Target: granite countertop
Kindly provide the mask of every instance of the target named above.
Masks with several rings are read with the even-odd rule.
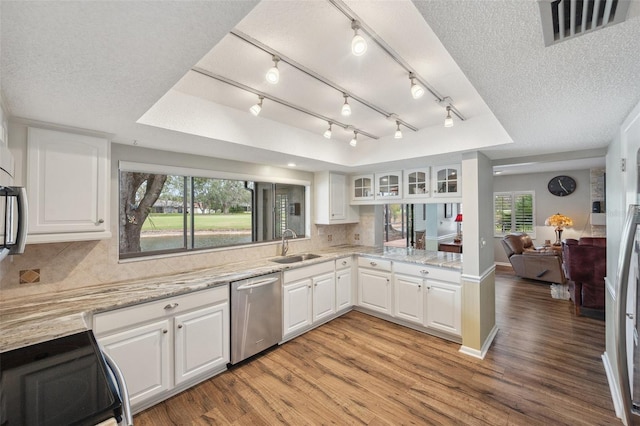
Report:
[[[390,260],[422,264],[458,270],[462,269],[462,258],[460,254],[398,248],[378,248],[359,246],[344,245],[313,252],[322,256],[321,257],[291,264],[281,264],[273,262],[269,258],[252,260],[172,275],[105,284],[30,297],[26,300],[9,300],[0,302],[0,353],[5,351],[80,332],[91,328],[91,316],[96,313],[222,285],[226,285],[230,282],[260,275],[296,268],[356,254]]]

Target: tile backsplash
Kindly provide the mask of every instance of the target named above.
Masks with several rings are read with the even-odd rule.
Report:
[[[174,256],[134,261],[119,262],[118,258],[117,237],[105,240],[39,244],[27,245],[24,255],[12,256],[0,263],[0,300],[4,300],[32,295],[84,287],[106,283],[173,274],[256,258],[272,257],[278,254],[279,243],[257,245],[252,247],[238,247],[215,251],[192,253]],[[319,226],[313,225],[310,239],[298,241],[290,241],[290,253],[306,252],[332,246],[346,244],[366,245],[369,240],[359,227],[360,241],[354,241],[353,225],[325,225],[320,233]],[[332,235],[329,242],[326,235]],[[28,285],[23,282],[31,280]]]

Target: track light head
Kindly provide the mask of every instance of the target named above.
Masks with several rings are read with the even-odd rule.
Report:
[[[250,112],[255,116],[258,116],[261,111],[264,97],[263,96],[259,96],[259,100],[257,104],[255,104],[250,108]]]
[[[352,147],[356,147],[357,145],[357,131],[354,131],[354,135],[350,142],[350,144]]]
[[[362,56],[366,52],[367,48],[367,42],[362,36],[358,34],[358,29],[360,29],[360,23],[356,20],[352,20],[351,27],[354,31],[354,37],[352,38],[351,47],[352,53],[356,56]]]
[[[329,126],[327,130],[324,132],[323,136],[327,139],[331,139],[332,133],[332,124],[333,123],[329,122]]]
[[[453,127],[454,123],[452,118],[451,115],[451,107],[449,106],[446,107],[447,113],[447,115],[444,121],[444,127]]]
[[[413,73],[409,73],[409,77],[411,82],[411,92],[412,96],[414,99],[418,99],[422,97],[424,95],[425,91],[423,87],[415,82],[415,77]]]
[[[343,94],[344,98],[344,103],[341,110],[341,115],[344,116],[350,116],[351,114],[351,108],[349,104],[348,103],[348,96],[347,94]]]
[[[403,137],[402,132],[400,128],[400,124],[398,120],[397,122],[396,120],[397,128],[395,132],[394,137],[396,139],[402,139]]]
[[[270,68],[267,72],[265,76],[266,81],[269,83],[273,84],[277,84],[279,80],[279,70],[277,66],[280,59],[279,57],[274,55],[272,58],[273,62],[274,62],[274,66]]]

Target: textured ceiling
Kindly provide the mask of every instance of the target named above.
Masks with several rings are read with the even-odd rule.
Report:
[[[475,148],[504,163],[520,157],[533,158],[559,152],[557,159],[573,158],[578,151],[602,152],[631,108],[640,101],[640,37],[639,2],[631,3],[628,21],[546,48],[543,42],[538,5],[535,1],[403,0],[346,2],[368,25],[444,96],[452,96],[455,106],[469,119],[449,129],[442,128],[443,110],[428,94],[417,103],[408,96],[409,77],[370,44],[370,51],[355,64],[349,52],[338,52],[338,44],[352,36],[347,19],[337,14],[325,0],[291,1],[266,0],[260,3],[245,1],[185,2],[105,2],[0,2],[0,82],[8,115],[111,133],[115,142],[207,155],[281,165],[293,160],[306,170],[331,169],[350,171],[370,169],[375,165],[392,166],[447,160]],[[395,124],[353,103],[352,125],[370,128],[382,138],[375,141],[363,139],[355,151],[348,146],[349,132],[337,131],[335,140],[327,141],[320,135],[327,123],[265,103],[264,116],[253,117],[246,111],[256,97],[188,71],[197,65],[266,90],[263,76],[271,57],[226,35],[235,27],[245,32],[420,128],[419,132],[404,130],[405,138],[398,142],[391,137]],[[343,99],[331,89],[307,89],[306,77],[282,63],[277,95],[318,108],[323,115],[335,114]]]

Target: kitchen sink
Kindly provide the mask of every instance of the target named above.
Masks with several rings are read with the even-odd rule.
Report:
[[[295,255],[284,256],[272,259],[270,260],[273,262],[284,264],[294,263],[317,258],[321,257],[320,255],[309,253],[305,254]]]

